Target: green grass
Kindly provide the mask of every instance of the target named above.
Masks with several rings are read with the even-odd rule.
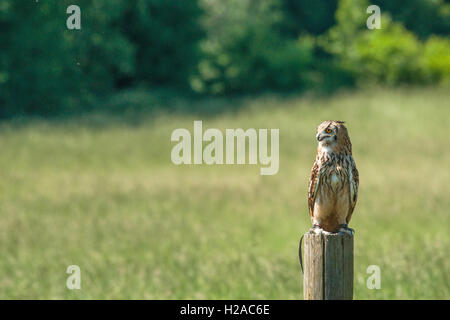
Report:
[[[92,125],[92,118],[69,121],[30,121],[23,124],[7,123],[0,124],[0,249],[0,298],[103,299],[107,298],[158,299],[298,299],[303,297],[297,251],[299,236],[310,228],[306,197],[309,174],[316,153],[315,128],[321,121],[331,119],[346,120],[353,145],[354,157],[360,173],[359,199],[351,224],[355,231],[355,299],[444,299],[450,297],[450,223],[449,146],[450,91],[442,89],[379,90],[344,93],[327,98],[268,96],[242,99],[240,108],[218,114],[193,115],[177,113],[142,116],[136,123],[104,119],[101,126]],[[170,162],[171,132],[177,128],[192,128],[195,119],[203,120],[203,128],[280,128],[280,170],[276,176],[259,176],[259,166],[175,166]],[[70,291],[66,287],[66,267],[72,264],[80,265],[82,275],[82,289]],[[369,290],[366,286],[368,265],[378,265],[381,269],[381,290]],[[201,101],[203,107],[233,107],[236,102],[223,100]]]

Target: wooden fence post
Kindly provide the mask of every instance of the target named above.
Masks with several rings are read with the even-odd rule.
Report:
[[[354,248],[353,236],[346,234],[339,233],[323,234],[325,233],[317,234],[309,232],[304,235],[304,273],[303,277],[304,295],[304,300],[349,300],[353,299],[353,283],[354,265],[353,246]]]

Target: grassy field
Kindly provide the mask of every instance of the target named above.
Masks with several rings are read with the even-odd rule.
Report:
[[[380,90],[343,93],[328,98],[267,96],[228,101],[224,99],[201,101],[202,108],[214,110],[231,107],[233,111],[195,115],[183,113],[141,115],[136,122],[114,120],[94,115],[71,121],[28,121],[24,123],[1,123],[0,128],[0,249],[0,298],[102,299],[107,298],[143,299],[299,299],[303,297],[297,251],[299,236],[310,228],[306,199],[307,184],[316,149],[315,130],[320,121],[331,119],[345,120],[353,143],[353,152],[360,174],[359,199],[351,225],[355,230],[355,299],[445,299],[450,297],[450,147],[450,91],[442,89]],[[193,120],[203,120],[203,128],[280,128],[280,170],[276,176],[260,176],[259,165],[195,166],[174,166],[170,160],[171,132],[177,128],[193,129]],[[67,290],[66,285],[66,267],[72,264],[80,265],[82,278],[81,290]],[[369,290],[366,286],[368,265],[378,265],[381,269],[381,290]]]

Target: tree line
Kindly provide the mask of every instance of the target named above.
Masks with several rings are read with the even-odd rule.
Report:
[[[305,0],[127,0],[26,1],[2,0],[0,7],[0,117],[28,115],[51,115],[74,112],[95,107],[97,100],[119,90],[130,88],[169,88],[175,92],[186,92],[204,95],[221,95],[275,91],[332,90],[339,87],[378,84],[393,86],[405,84],[445,84],[450,82],[450,3],[443,0],[411,0],[406,3],[400,0],[344,0],[313,1]],[[368,30],[366,26],[367,8],[371,3],[381,7],[381,30]],[[66,27],[67,7],[74,4],[81,8],[81,30],[71,30]]]

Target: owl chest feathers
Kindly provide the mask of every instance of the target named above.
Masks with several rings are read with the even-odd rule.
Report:
[[[323,190],[328,193],[333,193],[335,194],[341,190],[346,186],[348,186],[349,176],[348,177],[349,171],[348,172],[349,164],[349,160],[346,156],[325,153],[321,155],[320,162],[320,166],[321,186]]]

